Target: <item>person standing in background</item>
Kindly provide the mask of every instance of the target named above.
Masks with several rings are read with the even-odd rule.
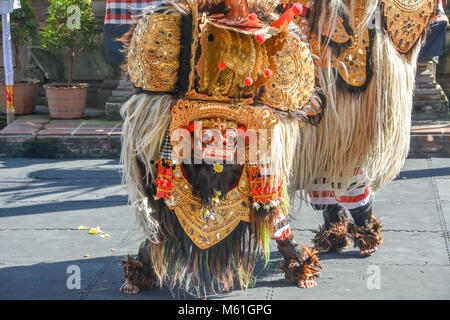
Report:
[[[105,56],[108,63],[114,64],[115,63],[121,63],[124,58],[122,51],[123,47],[121,42],[115,40],[121,38],[125,33],[129,31],[131,25],[136,22],[134,16],[139,14],[141,10],[149,6],[161,4],[163,2],[159,0],[107,0],[104,27]]]

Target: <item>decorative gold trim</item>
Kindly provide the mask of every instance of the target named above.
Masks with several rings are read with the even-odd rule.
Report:
[[[386,20],[386,25],[387,31],[392,41],[400,53],[408,53],[416,43],[427,27],[432,14],[434,11],[434,0],[382,0],[383,14]]]
[[[348,4],[350,12],[354,13],[349,18],[348,24],[353,31],[353,35],[350,36],[351,42],[349,46],[342,48],[337,59],[346,66],[345,68],[340,65],[338,71],[343,80],[353,87],[359,87],[365,85],[367,82],[367,77],[368,49],[370,44],[369,39],[369,32],[368,28],[359,33],[359,26],[363,19],[366,12],[366,1],[359,1],[345,0]]]
[[[352,14],[348,19],[349,27],[353,30],[353,34],[349,36],[343,26],[342,19],[337,23],[337,27],[331,35],[329,35],[334,42],[340,42],[344,43],[350,40],[347,46],[341,45],[339,55],[335,56],[332,51],[323,50],[324,46],[323,43],[319,43],[319,38],[317,34],[311,34],[310,39],[311,49],[312,53],[318,57],[317,64],[323,67],[337,68],[341,77],[345,82],[354,87],[360,87],[367,84],[367,74],[368,50],[370,43],[368,27],[360,31],[359,25],[363,20],[366,10],[366,1],[357,1],[345,0]],[[328,38],[324,38],[321,42],[326,42]],[[330,57],[325,56],[330,51]],[[322,36],[327,37],[326,32]]]
[[[176,84],[178,79],[179,57],[180,53],[181,21],[181,17],[172,15],[152,13],[139,20],[135,30],[129,47],[128,56],[128,72],[131,80],[135,86],[150,91],[168,92],[176,90]]]
[[[284,45],[282,50],[275,55],[275,64],[277,68],[274,72],[271,78],[267,80],[264,87],[264,91],[260,98],[260,101],[275,109],[296,111],[308,103],[314,91],[315,81],[315,76],[314,63],[308,46],[293,34],[289,34]]]
[[[313,7],[316,3],[317,0],[282,0],[278,2],[281,4],[292,4],[299,3],[308,8],[309,8]]]
[[[179,128],[187,128],[192,121],[219,117],[227,120],[231,120],[240,125],[244,125],[248,129],[255,129],[253,130],[265,129],[269,131],[278,123],[279,119],[277,115],[273,114],[270,108],[264,108],[253,106],[233,106],[229,104],[218,102],[203,102],[191,100],[186,100],[180,99],[176,105],[172,107],[171,111],[172,119],[170,126],[170,133]]]
[[[184,176],[180,165],[177,165],[174,172],[175,179],[173,183],[173,202],[167,202],[170,209],[174,211],[182,228],[192,241],[201,249],[207,249],[215,245],[227,237],[238,225],[241,221],[250,222],[250,186],[245,166],[243,167],[243,171],[239,182],[237,186],[229,191],[224,199],[220,201],[212,207],[208,209],[203,206],[199,197],[193,195],[191,185]]]

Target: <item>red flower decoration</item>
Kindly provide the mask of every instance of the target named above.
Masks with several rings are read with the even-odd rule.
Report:
[[[265,37],[264,34],[256,34],[255,37],[256,41],[261,44],[262,43],[266,42],[265,41]]]
[[[306,7],[305,7],[299,3],[295,3],[292,7],[293,9],[293,13],[296,15],[305,16],[306,12]]]

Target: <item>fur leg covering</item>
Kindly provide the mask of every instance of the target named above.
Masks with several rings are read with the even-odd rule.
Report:
[[[141,290],[145,290],[150,289],[156,287],[157,282],[157,278],[151,266],[148,253],[147,241],[145,241],[140,248],[139,251],[138,259],[136,259],[131,255],[127,256],[120,261],[124,269],[124,278],[132,284],[137,286]]]
[[[324,225],[319,226],[319,230],[313,239],[314,248],[320,252],[337,252],[348,247],[349,243],[349,239],[347,227],[347,216],[344,208],[338,205],[337,205],[326,208],[323,213],[325,221]]]
[[[355,248],[358,248],[362,251],[372,249],[382,245],[383,241],[381,234],[381,229],[382,225],[375,216],[371,216],[371,220],[367,226],[359,226],[355,224],[351,223],[348,224],[348,230],[354,243]]]
[[[347,230],[347,226],[345,222],[339,222],[332,224],[331,229],[326,229],[323,225],[319,226],[319,233],[318,231],[313,239],[314,248],[320,252],[337,252],[344,249],[348,247],[349,243],[349,239]]]
[[[296,283],[300,288],[302,282],[308,280],[313,280],[319,277],[320,273],[321,265],[320,265],[316,250],[309,248],[305,245],[302,249],[294,239],[292,232],[287,239],[282,241],[277,241],[278,245],[278,249],[284,258],[284,260],[278,268],[284,272],[286,281],[290,283]]]

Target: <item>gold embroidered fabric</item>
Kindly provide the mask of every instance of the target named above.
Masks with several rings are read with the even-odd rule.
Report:
[[[206,95],[212,97],[216,101],[229,101],[253,96],[265,82],[267,78],[264,74],[265,69],[274,67],[274,56],[282,47],[285,33],[277,29],[267,27],[255,30],[249,30],[220,25],[207,19],[204,23],[200,24],[199,47],[195,71],[196,71],[195,92],[199,95]],[[263,35],[265,39],[264,43],[257,43],[256,34]],[[249,86],[245,84],[245,78],[252,77],[253,84]],[[219,63],[224,63],[224,69],[218,69]],[[190,91],[190,98],[194,97]]]
[[[349,35],[343,25],[343,19],[339,20],[336,28],[333,32],[327,36],[328,31],[322,33],[322,43],[319,43],[319,38],[317,34],[310,34],[311,52],[319,58],[315,61],[319,66],[326,67],[337,68],[341,77],[345,82],[354,87],[361,87],[367,83],[367,77],[368,49],[370,44],[369,39],[369,28],[359,31],[359,25],[362,21],[365,14],[366,6],[366,1],[359,1],[345,0],[352,14],[348,18],[348,24],[352,31],[352,35]],[[331,51],[324,50],[325,44],[329,36],[334,42],[344,44],[340,47],[338,57]]]
[[[351,44],[341,49],[341,51],[337,59],[346,66],[345,67],[339,66],[338,71],[343,80],[353,87],[359,87],[365,85],[367,82],[367,70],[366,68],[368,61],[367,51],[369,46],[369,31],[367,27],[359,34],[359,25],[362,21],[366,10],[366,1],[359,1],[345,0],[349,6],[349,10],[353,13],[349,18],[348,22],[350,27],[353,31],[353,35],[350,36]]]
[[[343,20],[342,18],[339,18],[334,29],[330,27],[325,29],[322,33],[322,35],[330,39],[334,42],[339,44],[344,43],[345,43],[351,39],[350,35],[349,35],[344,27]]]
[[[300,109],[309,102],[314,91],[315,81],[315,76],[314,63],[312,59],[310,50],[306,44],[300,40],[297,36],[290,34],[287,38],[282,50],[275,55],[276,67],[272,76],[265,84],[263,93],[260,98],[260,101],[267,105],[277,109],[295,111]]]
[[[185,177],[181,169],[180,165],[177,165],[174,172],[175,179],[173,183],[173,197],[172,201],[166,201],[170,209],[174,211],[182,228],[192,241],[201,249],[207,249],[215,245],[227,237],[238,225],[241,221],[250,222],[250,185],[245,165],[239,182],[237,186],[229,191],[224,199],[209,208],[203,207],[200,198],[192,194],[192,187]]]
[[[434,10],[434,0],[382,0],[383,8],[383,14],[385,18],[387,31],[392,41],[398,50],[402,53],[408,53],[420,37],[428,25],[429,20]]]
[[[279,0],[247,0],[249,7],[252,11],[256,10],[260,10],[264,12],[265,14],[269,14],[272,13],[281,1]]]
[[[308,8],[310,8],[314,6],[316,4],[317,0],[281,0],[280,3],[283,4],[292,4],[299,3]]]
[[[178,16],[153,13],[139,20],[135,30],[129,47],[128,56],[128,72],[131,80],[135,86],[150,91],[164,91],[168,92],[176,90],[176,84],[178,79],[178,75],[180,48],[180,40],[181,32],[180,30],[181,18]]]

